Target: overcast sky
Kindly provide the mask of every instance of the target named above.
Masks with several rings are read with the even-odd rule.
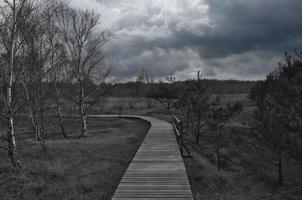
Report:
[[[295,48],[302,50],[302,0],[68,0],[73,7],[85,9],[93,9],[102,16],[102,28],[110,29],[115,35],[106,47],[106,53],[115,64],[114,75],[126,79],[133,79],[141,69],[145,69],[156,78],[160,78],[172,73],[180,80],[195,77],[197,71],[201,71],[206,78],[232,79],[259,79],[264,78],[266,74],[278,67],[278,62],[282,61],[284,51],[292,52]]]

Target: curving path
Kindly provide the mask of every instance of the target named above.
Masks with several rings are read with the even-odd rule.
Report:
[[[151,127],[146,136],[143,142],[121,180],[119,185],[112,199],[115,200],[141,199],[150,200],[160,199],[171,200],[193,200],[192,195],[185,168],[171,124],[161,120],[150,117],[141,116],[123,115],[122,117],[143,119],[151,124]],[[95,117],[119,117],[116,115],[95,115]]]

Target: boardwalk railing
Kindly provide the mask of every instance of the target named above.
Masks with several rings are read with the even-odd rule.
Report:
[[[185,144],[184,142],[183,133],[183,123],[178,117],[174,115],[173,118],[173,125],[174,131],[181,154],[182,157],[185,158],[191,158],[192,156]]]

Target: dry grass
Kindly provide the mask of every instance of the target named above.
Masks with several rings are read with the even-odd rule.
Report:
[[[248,136],[245,128],[239,128],[233,129],[229,128],[225,130],[225,136],[224,141],[226,144],[222,150],[224,167],[222,171],[218,171],[216,165],[216,157],[214,151],[214,144],[209,134],[205,133],[201,139],[200,145],[195,145],[192,137],[187,137],[186,140],[193,155],[193,159],[186,159],[185,163],[188,175],[192,188],[195,199],[211,199],[215,200],[224,199],[233,199],[237,200],[250,199],[269,199],[273,200],[294,199],[299,200],[302,196],[302,186],[301,188],[302,178],[300,175],[302,172],[302,167],[293,160],[288,160],[284,171],[286,182],[283,187],[277,186],[277,171],[276,162],[274,158],[266,148],[260,145],[252,138]]]
[[[1,160],[0,161],[0,199],[7,200],[20,199],[33,200],[37,199],[50,200],[77,200],[110,199],[127,167],[135,154],[149,128],[149,124],[140,120],[126,119],[104,119],[88,118],[89,138],[75,139],[80,134],[79,127],[80,126],[79,119],[75,118],[67,119],[66,122],[67,131],[74,139],[64,140],[61,136],[57,125],[53,118],[50,118],[51,124],[48,130],[47,153],[43,154],[38,143],[32,140],[33,136],[29,127],[24,125],[24,120],[20,119],[18,124],[17,137],[19,157],[23,165],[21,170],[15,171],[11,168],[7,159],[6,152],[0,151]]]
[[[98,104],[99,110],[96,112],[100,113],[100,112],[109,114],[114,113],[114,114],[118,113],[120,109],[121,109],[123,113],[128,113],[132,111],[138,111],[152,108],[153,107],[158,107],[159,105],[158,101],[148,99],[143,97],[106,97]]]

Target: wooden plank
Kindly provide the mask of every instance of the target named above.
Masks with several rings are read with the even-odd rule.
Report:
[[[180,154],[176,139],[173,131],[173,127],[168,123],[154,118],[135,116],[150,122],[151,127],[144,140],[121,180],[119,185],[114,194],[113,200],[143,199],[148,200],[162,199],[169,200],[175,199],[178,200],[193,200],[191,190],[182,158]],[[125,116],[128,117],[134,117],[132,116]]]
[[[187,197],[183,197],[179,198],[176,197],[172,198],[164,198],[164,200],[192,200],[192,199],[191,197],[185,198]],[[155,200],[159,198],[153,197],[155,198],[149,197],[151,198],[141,197],[143,198],[136,197],[135,200]],[[133,200],[133,198],[120,197],[118,198],[112,198],[112,200]]]

